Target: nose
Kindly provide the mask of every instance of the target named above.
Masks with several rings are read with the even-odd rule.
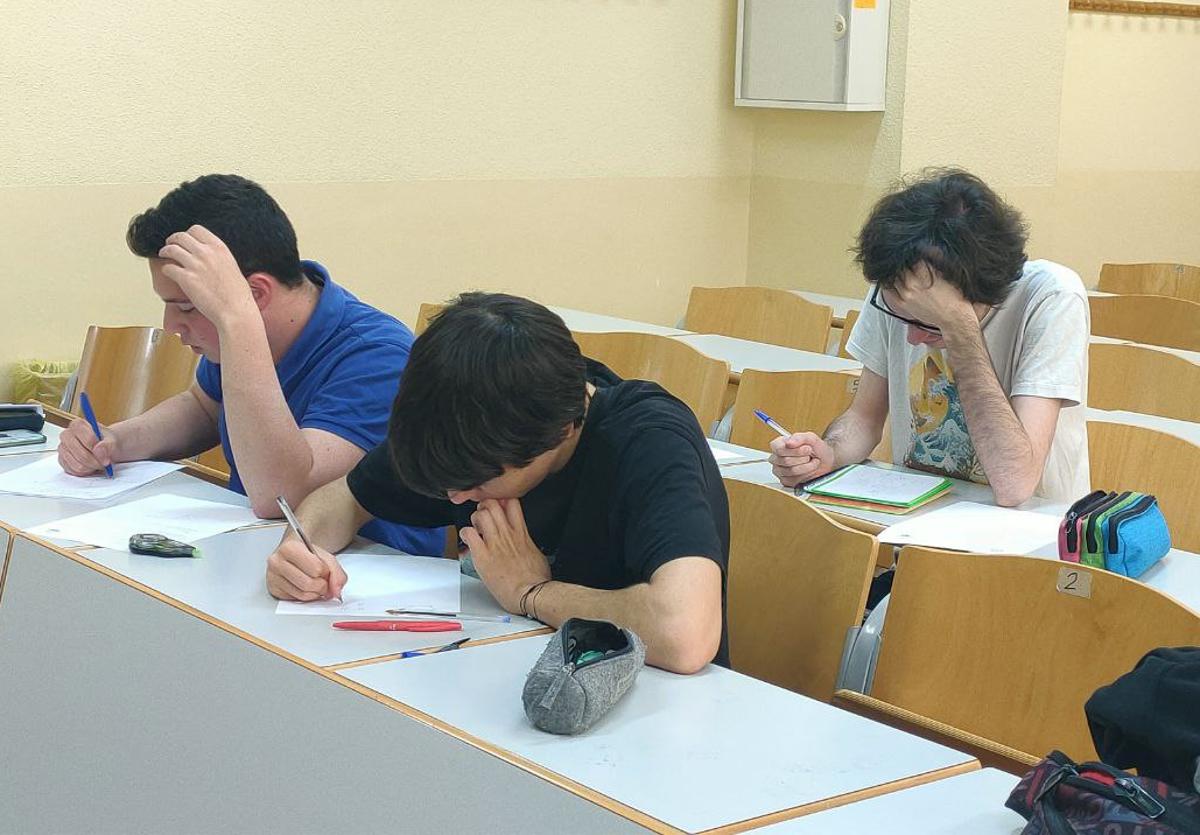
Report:
[[[171,333],[177,334],[182,338],[184,334],[184,329],[180,323],[179,317],[172,312],[170,308],[164,309],[163,320],[163,329]]]
[[[907,328],[907,342],[912,345],[930,344],[938,340],[939,336],[916,326],[910,325]]]
[[[457,505],[462,504],[468,501],[477,501],[476,496],[478,491],[474,489],[465,491],[447,490],[447,497],[452,503]]]

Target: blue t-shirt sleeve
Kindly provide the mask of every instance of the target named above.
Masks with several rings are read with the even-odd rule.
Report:
[[[384,440],[391,408],[409,353],[408,347],[390,341],[370,343],[364,341],[337,363],[330,371],[318,391],[311,399],[303,415],[297,416],[300,427],[318,429],[332,433],[368,451]]]
[[[196,370],[196,380],[202,391],[217,403],[222,402],[222,392],[220,372],[220,366],[211,362],[202,356]]]

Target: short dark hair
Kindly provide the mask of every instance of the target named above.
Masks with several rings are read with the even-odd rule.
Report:
[[[927,169],[908,182],[904,182],[877,203],[859,234],[854,253],[867,281],[890,289],[896,285],[904,273],[924,261],[960,290],[967,301],[999,305],[1020,277],[1026,260],[1027,227],[1018,211],[1006,203],[979,178],[958,168]]]
[[[568,425],[582,426],[586,402],[586,363],[569,330],[558,316],[537,302],[506,294],[465,292],[433,318],[414,346],[393,404],[388,431],[389,456],[398,478],[411,489],[426,496],[444,497],[449,490],[468,490],[502,474],[506,468],[522,468],[563,441]]]
[[[269,274],[286,286],[295,287],[304,281],[295,232],[290,220],[273,198],[258,184],[241,176],[226,174],[209,174],[183,183],[163,197],[157,205],[132,218],[128,227],[126,239],[130,250],[140,257],[155,258],[169,236],[197,224],[209,229],[227,245],[245,276],[260,272]]]

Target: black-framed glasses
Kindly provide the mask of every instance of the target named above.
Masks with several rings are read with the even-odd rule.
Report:
[[[888,306],[885,298],[881,297],[880,290],[880,285],[876,284],[869,300],[869,304],[876,309],[908,325],[914,326],[931,334],[941,334],[940,328],[922,322],[918,320],[910,319],[900,315],[893,311]]]

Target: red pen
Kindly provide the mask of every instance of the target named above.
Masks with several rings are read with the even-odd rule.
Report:
[[[456,621],[446,621],[378,620],[364,621],[339,621],[332,624],[333,628],[338,629],[360,631],[394,631],[417,632],[443,632],[458,631],[462,630],[462,624]]]

